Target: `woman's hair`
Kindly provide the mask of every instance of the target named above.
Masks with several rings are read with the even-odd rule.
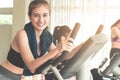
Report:
[[[120,19],[118,19],[111,27],[111,28],[115,26],[118,26],[116,25],[120,23]]]
[[[55,44],[56,46],[56,41],[58,41],[58,44],[60,42],[61,38],[61,36],[63,36],[67,37],[68,35],[71,31],[71,30],[68,26],[64,25],[62,26],[56,26],[54,29],[53,35],[54,39],[54,41],[53,41]]]
[[[44,7],[48,8],[50,14],[50,7],[49,3],[45,0],[34,0],[32,1],[31,2],[28,9],[28,16],[31,16],[33,10],[36,8],[42,6],[46,6]]]

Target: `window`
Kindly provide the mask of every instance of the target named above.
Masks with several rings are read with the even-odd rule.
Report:
[[[12,24],[12,12],[13,4],[13,0],[0,0],[0,25],[7,24]]]
[[[0,0],[0,8],[12,8],[13,6],[13,0]]]

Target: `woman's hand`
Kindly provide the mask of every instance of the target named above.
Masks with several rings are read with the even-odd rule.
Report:
[[[62,36],[61,38],[61,42],[58,44],[57,48],[59,51],[60,52],[66,51],[71,52],[74,47],[73,43],[73,39],[69,37],[65,38],[67,37]]]

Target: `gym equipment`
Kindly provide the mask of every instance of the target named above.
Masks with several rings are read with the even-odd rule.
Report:
[[[120,63],[120,53],[113,53],[115,54],[111,60],[109,65],[108,65],[102,72],[100,68],[95,68],[91,70],[92,76],[93,76],[93,80],[104,80],[104,78],[110,79],[111,80],[111,79],[114,80],[120,80],[120,65],[119,67]],[[111,73],[115,73],[115,74],[110,76]]]
[[[79,69],[80,71],[80,66],[93,54],[98,52],[104,45],[107,41],[107,36],[104,34],[97,34],[92,36],[84,43],[84,44],[74,56],[70,59],[68,63],[66,63],[64,67],[60,72],[63,78],[66,79],[72,77]]]

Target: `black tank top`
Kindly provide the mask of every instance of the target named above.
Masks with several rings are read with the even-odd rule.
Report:
[[[8,60],[9,61],[14,65],[18,67],[24,68],[25,65],[21,57],[20,53],[19,53],[16,51],[11,47],[10,46],[10,50],[9,50],[7,58]]]

